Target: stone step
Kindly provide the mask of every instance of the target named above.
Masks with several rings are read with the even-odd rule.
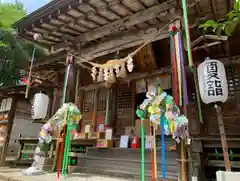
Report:
[[[141,176],[141,161],[137,161],[120,159],[114,159],[98,157],[81,157],[79,161],[80,165],[76,167],[76,171],[80,169],[88,169],[93,171],[102,171],[102,172],[111,174],[112,173],[127,175],[131,175],[139,177]],[[176,163],[174,164],[168,164],[166,165],[166,169],[167,173],[166,174],[168,179],[177,179],[178,175],[178,167]],[[145,171],[146,177],[151,177],[151,162],[145,162]],[[160,176],[162,175],[161,171],[161,167],[162,167],[161,163],[157,163],[158,171],[158,175]]]
[[[125,148],[127,149],[121,148],[106,149],[92,148],[88,148],[87,151],[87,156],[93,156],[105,158],[112,158],[117,159],[115,158],[122,159],[141,160],[141,150],[139,149],[131,149]],[[171,161],[169,162],[174,161],[176,164],[177,154],[176,152],[171,152],[166,150],[165,153],[166,162]],[[151,161],[151,150],[146,148],[144,153],[145,155],[145,160]],[[161,149],[158,148],[156,151],[157,156],[157,160],[160,161],[161,159]]]

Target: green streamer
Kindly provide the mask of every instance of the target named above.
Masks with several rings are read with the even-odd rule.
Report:
[[[109,89],[108,92],[106,102],[106,110],[105,121],[105,125],[108,125],[109,123],[109,99],[110,95],[109,97],[110,91]]]
[[[67,175],[67,169],[69,162],[69,153],[70,143],[70,139],[71,125],[70,118],[69,107],[67,110],[67,127],[65,139],[64,152],[63,160],[62,169],[62,175],[65,176]]]
[[[66,98],[66,92],[68,81],[69,74],[71,66],[71,64],[69,64],[66,68],[66,70],[64,74],[64,84],[62,92],[62,97],[61,104],[62,106],[65,102]]]
[[[232,149],[230,149],[229,152],[230,160],[233,161],[234,155]]]
[[[216,147],[215,150],[215,154],[217,161],[219,158],[219,153]]]
[[[141,169],[142,173],[142,181],[146,180],[145,179],[145,164],[144,166],[145,161],[144,148],[145,147],[144,142],[145,144],[144,139],[144,124],[142,119],[141,122],[141,148],[142,162],[142,171]]]
[[[146,115],[146,112],[144,110],[138,109],[136,111],[136,115],[143,121]]]
[[[145,160],[144,150],[145,146],[144,137],[145,136],[144,131],[144,122],[143,122],[146,115],[146,112],[144,110],[138,109],[136,110],[136,114],[141,120],[141,155],[142,159],[141,163],[142,165],[141,170],[142,174],[141,175],[142,181],[146,180],[145,179],[145,164],[144,166]]]
[[[191,68],[193,67],[192,56],[191,51],[190,38],[188,22],[187,13],[187,5],[186,0],[182,0],[183,16],[184,20],[185,34],[187,42],[186,41],[187,45],[187,51],[189,66]]]

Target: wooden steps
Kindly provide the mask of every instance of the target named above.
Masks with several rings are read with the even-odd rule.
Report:
[[[74,172],[83,171],[106,174],[112,175],[115,174],[115,175],[140,178],[141,176],[141,150],[139,149],[135,150],[131,149],[124,149],[120,148],[106,149],[88,148],[86,156],[79,156],[79,165],[74,168]],[[166,166],[167,172],[166,174],[168,179],[175,181],[178,177],[178,173],[177,156],[175,152],[166,151],[165,156],[166,154]],[[145,150],[145,174],[146,178],[151,178],[151,154],[150,150]],[[162,177],[161,166],[162,168],[161,161],[161,150],[157,148],[157,158],[158,174],[160,179]]]

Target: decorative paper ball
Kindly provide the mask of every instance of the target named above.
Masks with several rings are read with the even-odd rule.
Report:
[[[32,119],[44,119],[47,115],[49,103],[49,99],[48,95],[47,95],[43,93],[38,93],[34,95],[32,109]]]

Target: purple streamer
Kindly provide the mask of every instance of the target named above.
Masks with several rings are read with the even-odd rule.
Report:
[[[180,58],[182,73],[183,87],[184,101],[187,106],[189,102],[188,95],[187,86],[185,74],[184,62],[183,51],[182,47],[181,34],[180,32],[177,32],[178,38],[179,48]]]

